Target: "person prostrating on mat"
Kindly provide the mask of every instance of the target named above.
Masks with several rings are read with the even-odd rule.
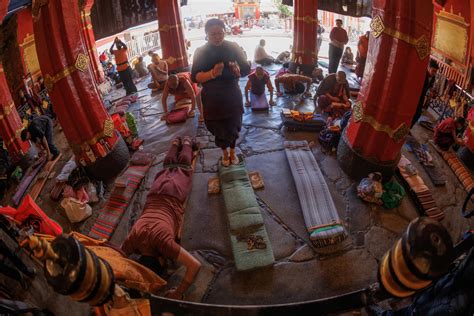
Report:
[[[222,165],[238,164],[239,160],[235,153],[235,145],[241,129],[243,109],[242,93],[239,86],[239,78],[249,73],[250,67],[241,48],[235,43],[224,40],[225,34],[225,27],[224,22],[218,19],[211,19],[206,22],[205,29],[208,43],[197,49],[194,55],[192,70],[192,78],[194,82],[201,83],[203,88],[201,94],[205,117],[205,124],[207,128],[215,137],[215,144],[223,150]]]
[[[149,192],[147,196],[143,212],[132,228],[122,246],[124,253],[128,255],[136,254],[157,259],[161,262],[165,259],[175,260],[186,267],[186,272],[178,287],[167,292],[165,296],[175,299],[183,299],[184,294],[194,281],[201,267],[201,263],[187,251],[177,243],[182,226],[185,208],[184,204],[191,190],[193,171],[192,167],[193,147],[198,147],[188,136],[182,139],[176,138],[173,142],[163,162],[164,169],[157,174]]]
[[[249,75],[247,83],[245,87],[246,106],[252,105],[252,107],[268,108],[268,105],[274,106],[275,104],[273,100],[273,87],[269,75],[261,66],[257,66],[254,72]],[[265,93],[265,86],[267,87],[270,93],[270,100],[268,103]],[[249,99],[249,90],[250,92],[250,102]]]

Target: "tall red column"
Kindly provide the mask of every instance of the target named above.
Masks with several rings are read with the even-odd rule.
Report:
[[[93,76],[86,46],[81,33],[81,22],[78,1],[49,0],[45,2],[35,2],[32,9],[37,52],[40,67],[45,79],[45,84],[54,105],[56,113],[65,135],[78,161],[87,168],[92,177],[108,179],[117,175],[128,164],[129,154],[126,145],[114,128],[113,122],[102,104]]]
[[[369,50],[364,79],[350,122],[344,133],[338,149],[338,158],[341,165],[348,174],[358,178],[366,176],[369,172],[380,171],[387,177],[391,176],[400,156],[400,151],[406,137],[419,100],[429,59],[433,14],[433,5],[431,0],[408,1],[388,0],[373,0],[373,18],[371,24],[371,37],[369,43]]]
[[[317,36],[317,0],[296,0],[294,3],[294,23],[292,61],[290,67],[292,71],[295,71],[296,65],[299,65],[304,74],[310,75],[317,62],[317,52],[316,48]]]
[[[99,59],[97,49],[95,42],[96,42],[91,19],[90,15],[91,13],[91,9],[94,3],[94,0],[84,0],[80,5],[80,14],[81,18],[82,30],[91,65],[93,72],[94,78],[97,84],[101,84],[105,80],[103,71]]]
[[[189,67],[188,56],[182,22],[178,0],[157,0],[156,2],[161,46],[163,54],[163,58],[167,61],[170,71],[180,70]]]
[[[19,161],[22,156],[29,150],[29,143],[21,141],[20,135],[23,128],[22,123],[11,96],[2,66],[0,66],[0,135],[4,143],[10,157],[14,162]]]

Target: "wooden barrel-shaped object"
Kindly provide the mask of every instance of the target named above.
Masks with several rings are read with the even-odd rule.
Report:
[[[81,243],[71,236],[65,236],[64,235],[55,239],[51,245],[53,249],[60,259],[56,260],[47,260],[45,267],[45,273],[48,283],[53,287],[55,291],[64,295],[68,295],[74,300],[87,303],[93,306],[99,306],[110,300],[113,294],[115,283],[113,271],[107,262],[85,247]]]
[[[379,281],[384,289],[390,294],[396,297],[402,298],[410,296],[430,285],[433,280],[447,272],[452,261],[453,251],[453,242],[448,232],[438,221],[425,217],[421,217],[412,221],[404,234],[384,256],[380,264],[378,273]]]

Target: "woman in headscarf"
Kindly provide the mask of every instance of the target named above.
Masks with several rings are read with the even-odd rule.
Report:
[[[240,162],[235,154],[235,147],[242,123],[243,105],[242,94],[239,85],[239,78],[249,73],[250,67],[241,48],[235,43],[224,40],[225,34],[225,26],[222,20],[210,19],[205,26],[206,37],[208,42],[203,46],[197,49],[194,55],[192,70],[192,80],[202,84],[203,89],[201,93],[206,127],[215,137],[215,143],[223,150],[222,164],[226,166]]]

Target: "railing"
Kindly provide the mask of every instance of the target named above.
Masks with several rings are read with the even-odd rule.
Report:
[[[434,56],[430,56],[436,60],[439,66],[439,73],[440,73],[446,76],[449,80],[453,80],[457,85],[464,89],[466,89],[469,83],[470,79],[469,67],[466,67],[466,73],[463,74],[462,72]]]
[[[151,50],[156,50],[160,48],[160,39],[159,32],[156,31],[145,35],[132,36],[134,37],[131,40],[126,42],[128,49],[128,57],[130,61],[137,57],[142,56]]]

